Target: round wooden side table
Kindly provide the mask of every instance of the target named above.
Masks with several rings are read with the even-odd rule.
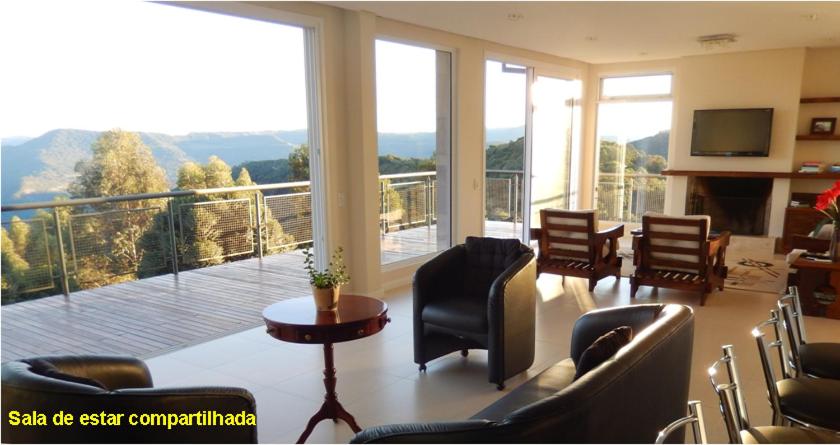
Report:
[[[353,418],[338,401],[335,390],[336,382],[336,371],[333,358],[333,343],[355,340],[379,333],[390,320],[387,316],[387,304],[379,299],[357,295],[341,294],[336,310],[329,311],[317,311],[312,296],[287,300],[276,303],[264,309],[263,314],[268,334],[281,341],[311,344],[322,344],[324,349],[324,383],[326,391],[325,400],[321,407],[309,421],[297,443],[304,443],[318,422],[325,419],[344,420],[355,433],[361,430]]]

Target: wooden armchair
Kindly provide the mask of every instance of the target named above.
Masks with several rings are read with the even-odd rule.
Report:
[[[619,225],[604,231],[597,232],[597,216],[594,210],[578,211],[571,211],[552,209],[542,209],[540,213],[541,229],[531,229],[531,237],[539,242],[539,255],[537,261],[537,276],[543,272],[562,275],[564,280],[567,275],[589,279],[589,290],[593,291],[599,280],[608,276],[615,276],[619,281],[622,261],[617,252],[619,239],[624,235],[624,225]]]
[[[631,288],[631,298],[635,298],[636,292],[641,285],[679,289],[699,292],[701,296],[700,305],[704,306],[707,294],[713,291],[715,287],[722,291],[728,270],[725,264],[725,252],[730,240],[730,231],[725,231],[715,237],[709,238],[710,216],[698,216],[672,217],[663,215],[644,215],[642,221],[642,233],[634,245],[639,261],[634,274],[630,276]]]

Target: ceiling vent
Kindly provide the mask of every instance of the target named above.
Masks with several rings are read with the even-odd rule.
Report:
[[[697,38],[698,43],[700,43],[701,47],[706,50],[712,50],[726,48],[731,44],[737,41],[735,34],[729,33],[724,34],[718,34],[701,36]]]

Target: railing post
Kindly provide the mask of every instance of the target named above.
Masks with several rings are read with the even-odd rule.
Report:
[[[262,218],[261,211],[261,207],[260,192],[256,190],[254,197],[255,201],[256,219],[256,228],[258,251],[258,256],[261,260],[264,254],[263,251],[262,225],[261,222]]]
[[[63,243],[63,238],[61,230],[59,210],[58,207],[53,207],[53,214],[56,233],[56,239],[58,246],[58,251],[60,264],[62,289],[65,296],[69,297],[70,293],[69,288],[69,283],[67,271],[66,261]]]
[[[381,234],[385,234],[387,230],[387,213],[388,215],[387,206],[387,199],[385,191],[385,181],[379,180],[380,193],[381,207],[380,222],[381,230]]]
[[[179,271],[178,264],[177,244],[175,232],[174,218],[175,210],[174,200],[171,196],[168,201],[168,218],[170,241],[170,246],[172,261],[172,266],[173,274],[177,275]]]
[[[519,214],[519,175],[514,173],[514,186],[513,203],[514,207],[513,218],[513,233],[515,237],[517,234],[516,226]]]
[[[431,184],[431,177],[427,176],[425,179],[425,194],[426,196],[425,201],[427,226],[430,230],[432,224],[431,201],[432,197]]]

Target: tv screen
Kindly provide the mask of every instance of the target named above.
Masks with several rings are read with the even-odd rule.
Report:
[[[769,150],[773,111],[772,107],[759,109],[733,109],[695,110],[694,115],[691,145],[691,156],[768,156]]]

